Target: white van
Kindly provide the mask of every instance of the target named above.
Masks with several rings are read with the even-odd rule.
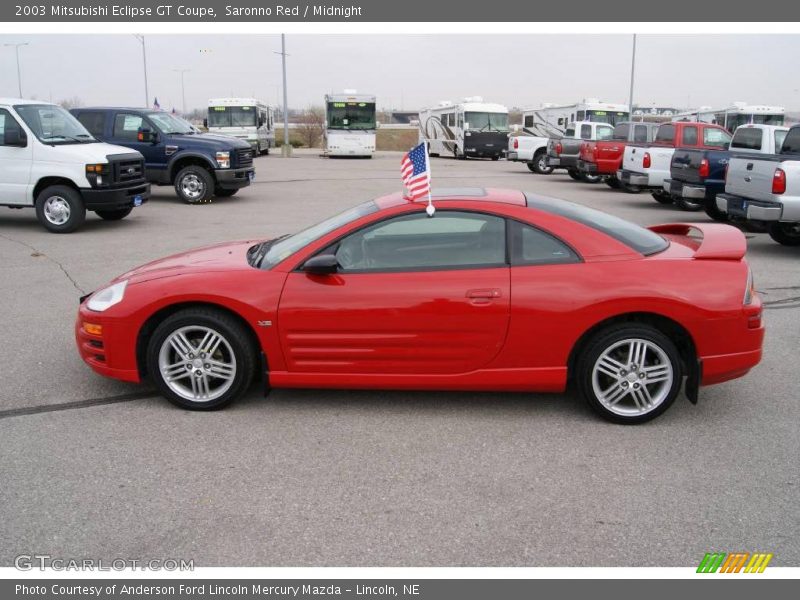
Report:
[[[0,98],[0,206],[15,208],[33,207],[41,224],[52,233],[70,233],[82,225],[87,210],[94,211],[105,220],[121,220],[150,197],[150,186],[144,178],[144,159],[140,153],[123,147],[99,142],[66,110],[59,106],[42,102]]]

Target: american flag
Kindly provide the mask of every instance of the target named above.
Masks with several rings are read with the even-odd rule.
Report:
[[[153,107],[154,110],[160,110],[160,105],[158,101],[157,97],[155,97]]]
[[[406,197],[410,200],[415,201],[430,195],[430,172],[426,147],[426,144],[423,142],[405,154],[401,162],[401,174],[403,182],[406,188]]]

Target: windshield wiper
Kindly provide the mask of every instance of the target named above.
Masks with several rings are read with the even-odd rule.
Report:
[[[45,143],[55,143],[55,141],[60,139],[67,140],[79,143],[83,143],[85,141],[91,141],[89,140],[82,140],[77,137],[62,135],[57,135],[45,139]],[[84,133],[80,135],[85,135]]]
[[[286,234],[279,237],[258,244],[250,257],[250,264],[258,268],[262,268],[263,261],[266,257],[267,253],[272,246],[279,241],[289,237],[290,234]]]

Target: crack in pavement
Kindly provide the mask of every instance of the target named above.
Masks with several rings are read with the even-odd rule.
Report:
[[[38,249],[32,245],[0,233],[0,237],[10,242],[18,244],[31,250],[34,252],[36,257],[40,256],[45,258],[57,266],[61,270],[77,291],[81,292],[81,295],[85,295],[86,291],[80,286],[63,265],[63,264]]]
[[[37,414],[84,408],[145,399],[158,396],[157,392],[151,391],[136,392],[128,394],[75,401],[49,405],[41,405],[2,410],[0,410],[0,419]]]

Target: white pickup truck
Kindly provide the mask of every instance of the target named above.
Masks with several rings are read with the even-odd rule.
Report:
[[[531,171],[538,174],[551,174],[555,168],[547,166],[547,146],[549,138],[541,136],[523,135],[519,135],[509,138],[508,146],[506,156],[506,160],[517,162],[525,162]]]
[[[106,220],[121,220],[150,197],[150,186],[145,179],[143,154],[124,147],[98,142],[71,114],[60,106],[34,101],[0,98],[0,205],[12,208],[35,207],[38,220],[48,230],[55,233],[67,233],[75,230],[83,223],[87,210],[93,211]]]
[[[671,161],[676,148],[709,149],[727,148],[732,136],[722,127],[701,122],[678,121],[665,123],[659,126],[653,144],[628,144],[625,149],[621,168],[617,173],[617,177],[624,185],[650,189],[654,198],[661,203],[672,203],[672,198],[669,193],[664,191],[664,181],[670,177]]]
[[[751,156],[734,154],[729,160],[724,194],[717,194],[717,208],[733,219],[767,224],[770,236],[778,243],[789,246],[800,246],[800,126],[793,126],[786,136],[778,154]]]

